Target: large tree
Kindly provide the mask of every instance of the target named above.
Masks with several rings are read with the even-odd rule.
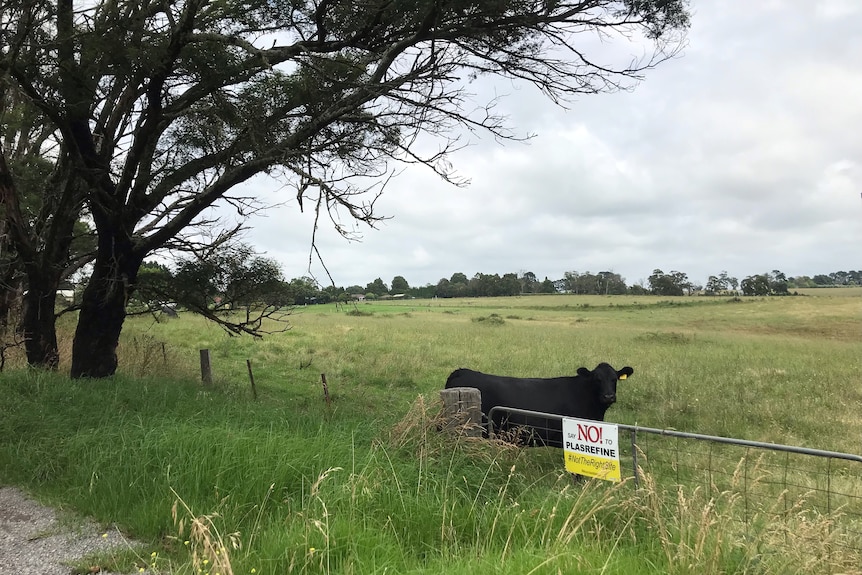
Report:
[[[511,136],[492,104],[472,106],[466,90],[471,78],[487,73],[531,82],[556,102],[578,95],[632,87],[647,70],[676,52],[689,19],[686,0],[415,0],[400,3],[389,0],[100,0],[76,3],[72,0],[0,0],[0,73],[25,94],[55,128],[75,181],[79,180],[99,238],[92,274],[83,296],[73,350],[71,376],[107,376],[117,368],[116,347],[140,265],[149,253],[170,245],[189,226],[207,218],[209,207],[228,202],[244,213],[251,207],[249,199],[230,195],[236,186],[261,173],[275,174],[294,186],[300,207],[310,206],[318,218],[329,215],[340,232],[350,233],[343,216],[373,225],[379,218],[372,208],[391,161],[424,163],[451,180],[446,154],[458,146],[456,128],[485,129],[502,138]],[[615,65],[601,46],[611,35],[653,44],[645,59]],[[420,131],[444,138],[427,156],[417,144]]]
[[[669,296],[679,296],[692,293],[693,285],[689,280],[687,274],[677,271],[673,271],[666,273],[659,269],[655,269],[648,279],[651,292],[656,295]]]
[[[91,259],[93,247],[89,228],[80,218],[84,208],[85,186],[52,122],[8,77],[0,77],[0,124],[4,128],[0,145],[0,253],[0,338],[6,333],[11,311],[20,300],[19,330],[29,365],[56,368],[59,360],[55,321],[55,304],[58,285]]]

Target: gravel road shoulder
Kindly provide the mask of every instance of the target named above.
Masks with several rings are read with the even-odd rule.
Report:
[[[100,527],[92,521],[84,520],[72,522],[61,518],[55,510],[38,503],[19,489],[12,487],[0,487],[0,573],[11,575],[69,575],[72,571],[71,565],[85,556],[95,552],[113,549],[127,549],[134,544],[124,537],[117,529]]]

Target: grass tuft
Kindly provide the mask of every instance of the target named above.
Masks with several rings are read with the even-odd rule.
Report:
[[[693,343],[695,340],[695,336],[677,332],[647,332],[637,337],[638,341],[653,343],[653,344],[678,345]]]
[[[474,323],[478,323],[482,325],[488,325],[495,326],[504,325],[506,322],[504,318],[498,314],[493,313],[487,316],[481,316],[473,317],[472,320]]]
[[[359,309],[355,308],[345,312],[345,315],[353,317],[366,317],[373,316],[373,312]]]

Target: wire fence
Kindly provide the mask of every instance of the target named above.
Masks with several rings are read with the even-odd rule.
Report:
[[[621,471],[622,477],[632,477],[636,487],[640,486],[645,472],[656,485],[672,489],[679,486],[698,487],[710,495],[731,494],[737,497],[743,521],[750,522],[754,519],[776,521],[806,514],[832,517],[834,526],[843,533],[842,544],[862,552],[862,456],[854,454],[623,424],[613,424],[618,426]],[[519,425],[527,421],[535,436],[561,438],[563,416],[505,407],[494,407],[488,415],[490,434],[513,414]]]

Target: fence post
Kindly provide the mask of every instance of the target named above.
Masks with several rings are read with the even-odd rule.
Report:
[[[252,367],[250,359],[247,359],[246,362],[251,385],[251,388],[254,400],[257,400],[257,393],[253,374]]]
[[[439,391],[443,404],[442,417],[443,421],[442,428],[445,431],[457,430],[468,437],[481,437],[482,433],[481,418],[481,394],[478,389],[466,387],[456,387]]]
[[[206,387],[212,386],[212,375],[209,349],[200,349],[200,359],[202,383]]]
[[[328,385],[325,373],[321,373],[321,378],[325,401],[328,409],[331,407],[331,400],[329,392]]]
[[[637,432],[636,427],[630,430],[630,435],[632,452],[633,468],[633,473],[634,479],[635,489],[639,489],[639,472],[638,468],[637,445],[637,440],[636,436]]]

